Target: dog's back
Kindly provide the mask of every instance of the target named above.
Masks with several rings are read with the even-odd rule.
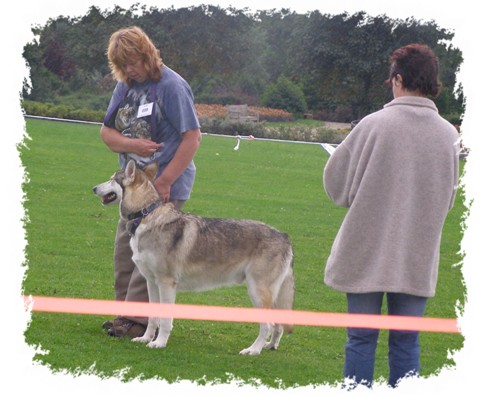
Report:
[[[226,285],[233,285],[257,278],[259,282],[267,281],[270,285],[283,280],[278,278],[292,269],[293,252],[288,236],[265,224],[257,221],[199,217],[176,210],[168,204],[158,209],[158,214],[153,217],[150,222],[142,223],[132,243],[132,249],[140,254],[145,252],[157,255],[156,264],[165,266],[164,275],[176,275],[178,279],[177,289],[181,291],[200,291]]]

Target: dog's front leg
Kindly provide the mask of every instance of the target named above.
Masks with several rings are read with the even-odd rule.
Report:
[[[266,345],[266,340],[271,330],[271,324],[265,323],[260,323],[260,329],[259,334],[257,338],[251,346],[247,348],[240,351],[239,355],[260,355],[262,348]]]
[[[143,336],[134,338],[131,340],[135,342],[149,343],[154,339],[157,328],[160,320],[156,317],[149,317],[148,321],[148,325],[146,330]],[[147,280],[147,287],[149,298],[149,303],[159,303],[159,292],[158,287],[153,281]]]
[[[157,338],[149,343],[148,342],[148,346],[154,348],[164,348],[166,345],[172,329],[173,318],[159,318],[159,330]],[[174,280],[169,280],[161,283],[158,289],[159,291],[160,303],[166,303],[171,304],[175,303],[176,295],[176,284]]]

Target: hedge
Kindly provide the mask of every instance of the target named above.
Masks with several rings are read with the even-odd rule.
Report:
[[[229,135],[234,136],[239,135],[246,136],[251,135],[257,138],[262,138],[286,140],[314,142],[337,144],[341,142],[347,134],[348,130],[338,130],[327,128],[323,126],[308,126],[304,125],[274,126],[266,122],[239,122],[229,121],[224,118],[222,111],[218,111],[213,114],[207,113],[211,116],[200,115],[207,112],[202,104],[198,111],[202,132],[210,134]],[[102,122],[104,118],[105,112],[85,109],[77,109],[71,106],[59,105],[23,100],[22,105],[25,114],[29,115],[94,122]],[[276,110],[259,108],[262,112],[267,120],[273,119],[277,121],[288,120],[293,120],[290,114]],[[210,106],[214,110],[216,106]]]

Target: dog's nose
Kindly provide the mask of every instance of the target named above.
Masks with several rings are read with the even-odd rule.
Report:
[[[93,191],[96,195],[96,192],[97,186],[96,186],[92,188]]]

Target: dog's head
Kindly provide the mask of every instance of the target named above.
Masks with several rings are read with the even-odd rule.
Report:
[[[114,204],[120,202],[123,194],[123,189],[121,185],[122,180],[124,176],[125,170],[119,170],[107,181],[103,183],[97,185],[93,187],[93,191],[96,195],[100,197],[103,205],[109,205]]]
[[[135,161],[130,160],[125,169],[119,170],[107,181],[93,187],[93,192],[100,197],[103,205],[111,205],[117,203],[121,203],[123,199],[125,189],[128,188],[133,189],[138,184],[142,184],[145,180],[154,181],[158,168],[157,162],[155,162],[149,165],[142,170],[137,167]]]

